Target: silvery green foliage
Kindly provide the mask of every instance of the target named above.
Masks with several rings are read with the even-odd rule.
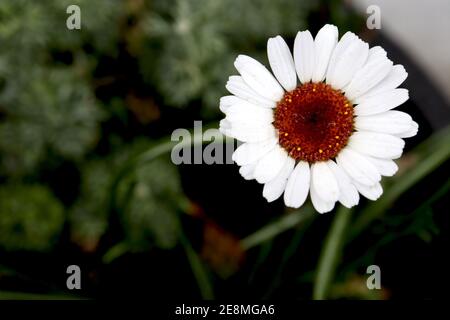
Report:
[[[95,146],[99,137],[100,121],[105,117],[95,97],[90,78],[96,61],[83,49],[88,42],[92,51],[114,54],[121,9],[120,2],[112,0],[89,1],[43,0],[39,1],[17,0],[5,0],[0,2],[0,176],[3,181],[13,181],[18,184],[3,184],[0,190],[0,245],[9,250],[49,250],[54,243],[64,224],[64,207],[46,186],[35,184],[31,186],[23,185],[21,181],[34,181],[41,173],[40,169],[54,159],[79,163]],[[75,3],[83,7],[83,33],[70,31],[65,27],[66,7]],[[53,55],[63,52],[69,61],[62,61]]]
[[[116,170],[111,166],[111,161],[103,159],[99,159],[86,162],[81,169],[81,179],[80,194],[73,206],[69,209],[68,216],[70,222],[71,232],[75,241],[81,246],[95,248],[100,238],[107,230],[109,215],[109,195],[113,178]]]
[[[0,247],[9,250],[26,250],[45,251],[51,249],[52,245],[57,241],[63,227],[64,219],[64,209],[61,203],[52,194],[48,188],[38,185],[3,185],[0,189]]]
[[[35,170],[44,160],[49,152],[61,158],[78,161],[94,146],[98,138],[99,123],[102,118],[102,113],[92,91],[87,75],[91,66],[86,54],[81,48],[87,41],[95,50],[113,52],[117,34],[120,7],[118,1],[76,1],[55,1],[51,0],[33,1],[1,1],[0,6],[0,116],[0,134],[2,138],[0,142],[0,173],[12,176],[22,176]],[[72,2],[82,6],[83,26],[86,30],[82,32],[70,31],[65,28],[66,8]],[[54,59],[53,52],[64,52],[70,57],[69,66]],[[106,27],[109,22],[114,27]],[[96,15],[99,9],[103,14]]]
[[[137,168],[133,181],[124,181],[122,188],[122,192],[126,192],[127,196],[123,214],[124,226],[129,242],[138,249],[152,244],[165,249],[169,249],[173,247],[177,244],[180,233],[180,223],[178,215],[180,204],[184,199],[179,180],[178,174],[176,168],[166,160],[156,159],[148,164]]]
[[[146,54],[142,55],[140,61],[142,73],[156,87],[168,104],[184,107],[190,102],[199,100],[208,107],[216,107],[219,97],[225,93],[224,85],[229,74],[233,73],[233,61],[239,52],[256,53],[256,58],[263,53],[268,37],[282,34],[287,37],[295,36],[296,32],[304,26],[305,18],[312,1],[275,1],[269,0],[247,1],[235,0],[215,1],[187,0],[165,1],[153,1],[154,12],[148,12],[143,23],[144,31],[148,38],[146,45]]]
[[[69,215],[72,231],[77,241],[86,246],[94,245],[107,230],[110,214],[111,204],[115,207],[123,223],[126,239],[135,249],[139,249],[150,244],[163,248],[172,248],[177,242],[180,229],[178,214],[180,203],[186,201],[181,189],[177,169],[165,160],[157,159],[151,162],[127,171],[119,185],[114,189],[114,180],[122,169],[151,146],[146,139],[138,139],[137,141],[106,158],[92,160],[83,165],[81,180],[81,195],[69,211]]]
[[[93,146],[98,138],[98,125],[102,114],[86,84],[67,69],[34,67],[26,73],[13,78],[9,78],[0,96],[0,100],[5,116],[4,120],[0,123],[0,134],[2,138],[0,142],[0,150],[2,150],[1,163],[2,171],[14,175],[30,172],[42,161],[48,151],[52,152],[64,158],[78,160]]]
[[[113,51],[118,36],[119,26],[119,20],[123,13],[124,1],[116,0],[41,0],[37,1],[21,0],[2,0],[0,4],[0,38],[2,42],[0,53],[9,52],[24,63],[27,56],[34,59],[29,63],[36,63],[37,59],[50,47],[69,49],[78,49],[86,42],[96,49],[103,51],[108,50]],[[66,10],[69,5],[78,5],[81,9],[82,32],[71,31],[66,28],[66,20],[68,16]],[[21,48],[20,52],[16,49]]]
[[[115,175],[128,160],[149,147],[147,138],[127,148],[122,141],[115,145],[108,155],[89,157],[100,138],[100,122],[114,112],[109,108],[102,108],[94,93],[95,87],[94,71],[102,56],[114,57],[118,53],[119,31],[128,14],[126,2],[117,0],[101,0],[97,1],[83,0],[44,0],[40,1],[8,0],[0,2],[0,137],[0,176],[8,180],[39,179],[40,170],[55,158],[65,161],[75,162],[81,173],[80,195],[73,204],[69,204],[69,219],[74,237],[81,237],[84,242],[97,242],[108,226],[111,185]],[[125,217],[127,231],[136,243],[140,237],[163,247],[174,246],[178,233],[175,197],[182,197],[176,169],[168,167],[162,180],[155,174],[155,182],[146,174],[138,175],[132,186],[139,186],[140,193],[134,191],[118,196],[127,204],[129,196],[146,210],[136,213],[135,203],[127,206]],[[72,4],[80,5],[81,11],[82,32],[67,30],[65,22],[67,18],[66,7]],[[155,193],[153,187],[149,198],[138,197],[147,186],[160,184],[162,189]],[[0,212],[7,220],[11,209]],[[17,224],[24,223],[22,215],[17,215]],[[165,206],[166,199],[175,206]],[[51,201],[50,197],[42,197],[43,201]],[[114,148],[121,149],[117,153]]]
[[[122,147],[120,151],[109,155],[105,157],[92,159],[84,162],[80,168],[81,174],[80,194],[76,201],[69,210],[68,218],[76,241],[83,246],[95,245],[107,230],[110,214],[111,206],[116,206],[120,201],[126,201],[127,194],[121,194],[113,189],[114,179],[122,168],[126,167],[127,163],[144,151],[150,146],[146,139],[141,139],[130,145]]]

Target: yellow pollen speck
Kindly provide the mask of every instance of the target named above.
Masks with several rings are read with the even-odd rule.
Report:
[[[348,114],[347,110],[345,113],[344,111],[344,115],[347,115]]]
[[[319,153],[323,153],[323,150],[321,149],[319,149]]]
[[[339,139],[339,136],[335,136],[335,139]]]
[[[347,103],[346,102],[345,107],[348,107],[350,105]]]
[[[329,145],[329,148],[333,147],[331,146],[333,145]]]
[[[301,149],[301,147],[297,147],[297,151],[300,151]]]
[[[340,145],[338,144],[340,143],[336,143],[336,146]]]
[[[284,136],[288,136],[288,133],[284,133]]]

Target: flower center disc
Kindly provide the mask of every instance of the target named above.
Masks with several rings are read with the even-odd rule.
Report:
[[[292,158],[310,162],[325,161],[336,157],[339,152],[346,144],[353,131],[353,106],[341,92],[324,83],[306,83],[285,94],[278,103],[274,113],[274,126],[278,130],[279,142]]]

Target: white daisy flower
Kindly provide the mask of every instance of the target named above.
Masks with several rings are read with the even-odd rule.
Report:
[[[221,97],[220,108],[227,116],[220,123],[220,132],[243,142],[234,152],[233,159],[240,167],[239,173],[247,180],[254,179],[264,185],[263,196],[270,202],[279,198],[283,193],[286,206],[296,208],[302,206],[309,194],[313,205],[319,213],[331,211],[337,201],[348,208],[359,204],[359,193],[371,200],[379,199],[383,191],[380,184],[381,176],[393,176],[398,168],[393,160],[401,156],[404,146],[403,138],[415,136],[419,127],[407,113],[391,110],[408,100],[408,90],[397,87],[406,79],[407,73],[402,65],[394,65],[388,58],[385,50],[378,46],[370,49],[367,43],[351,32],[345,33],[338,43],[338,29],[332,25],[325,25],[318,33],[314,39],[309,31],[299,32],[295,39],[293,55],[281,36],[268,39],[267,48],[268,58],[273,74],[260,63],[249,56],[239,55],[234,64],[241,76],[230,76],[225,88],[233,95]]]

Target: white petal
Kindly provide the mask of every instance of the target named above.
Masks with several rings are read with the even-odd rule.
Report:
[[[287,152],[278,145],[259,160],[254,172],[254,176],[259,183],[266,183],[274,179],[281,170],[288,157]]]
[[[314,52],[315,60],[314,68],[312,76],[312,82],[320,82],[324,80],[331,56],[335,47],[337,43],[338,35],[338,31],[337,27],[333,25],[327,24],[320,29],[315,38],[314,44],[315,48]]]
[[[368,156],[367,159],[375,166],[382,176],[392,176],[398,171],[398,167],[396,163],[392,160],[388,159],[382,159]]]
[[[232,126],[236,123],[239,123],[243,125],[254,125],[256,126],[260,124],[270,124],[274,121],[272,109],[267,108],[263,108],[253,104],[247,101],[241,101],[229,107],[226,112],[226,119],[230,122]]]
[[[381,184],[379,183],[369,186],[364,185],[354,181],[354,184],[358,191],[365,197],[370,200],[374,201],[376,200],[382,195],[383,191]]]
[[[294,58],[296,71],[298,76],[301,83],[305,83],[311,80],[314,67],[315,63],[314,50],[314,41],[312,36],[309,31],[304,31],[302,32],[298,32],[294,42]]]
[[[232,160],[241,166],[254,162],[258,160],[263,156],[273,149],[278,141],[278,139],[275,138],[255,143],[244,143],[237,148],[234,152],[232,156]]]
[[[369,58],[364,66],[356,72],[348,86],[345,89],[345,94],[348,99],[352,100],[360,96],[372,88],[386,77],[392,68],[393,64],[392,61],[386,58],[380,50],[378,53],[369,54]]]
[[[404,132],[402,132],[398,134],[396,134],[397,137],[404,138],[409,138],[414,136],[417,134],[419,127],[418,123],[417,123],[414,121],[412,121],[412,122],[409,129]]]
[[[257,162],[255,162],[242,166],[239,170],[239,172],[244,179],[246,180],[250,180],[254,179],[254,171],[257,164]]]
[[[395,159],[400,157],[402,153],[405,144],[402,139],[391,135],[380,133],[359,131],[353,133],[348,142],[348,146],[354,150],[367,155],[380,158],[391,159]]]
[[[248,125],[236,124],[232,124],[230,128],[226,128],[224,132],[221,125],[221,132],[228,136],[244,142],[257,142],[267,140],[276,137],[276,133],[275,128],[271,125],[252,126]]]
[[[295,161],[292,157],[288,157],[283,167],[275,178],[264,185],[263,191],[263,195],[269,203],[279,198],[284,191],[287,183],[287,181],[293,170],[295,165]]]
[[[310,194],[312,203],[317,212],[322,213],[320,214],[325,213],[330,211],[334,209],[335,201],[326,201],[319,196],[317,190],[314,186],[314,178],[315,177],[311,176],[311,181]]]
[[[310,183],[310,171],[309,164],[301,160],[297,165],[294,170],[289,177],[284,195],[284,201],[286,206],[295,208],[299,208],[305,201],[307,197],[309,189]]]
[[[222,119],[219,123],[219,130],[222,134],[227,135],[228,130],[231,129],[231,125],[228,120],[224,119]]]
[[[228,95],[220,98],[220,100],[219,109],[224,113],[226,113],[226,111],[229,107],[233,105],[241,102],[246,100],[244,100],[234,95]]]
[[[383,48],[379,46],[376,46],[369,49],[369,53],[368,60],[371,59],[384,58],[382,57],[387,58],[387,53]]]
[[[338,184],[335,177],[333,173],[327,164],[327,162],[317,162],[311,165],[311,170],[312,182],[315,189],[317,193],[320,198],[327,202],[336,202],[339,197],[339,189]]]
[[[326,79],[327,83],[329,83],[333,74],[334,74],[335,68],[337,64],[342,57],[342,53],[348,48],[350,44],[357,40],[358,38],[354,33],[350,32],[346,32],[342,37],[335,47],[330,58],[330,59],[326,74]]]
[[[228,81],[226,85],[226,89],[231,93],[238,97],[258,105],[269,108],[273,108],[277,105],[275,102],[269,99],[265,98],[257,93],[247,85],[241,76],[230,76]]]
[[[244,55],[240,55],[235,59],[234,65],[241,75],[243,79],[249,86],[251,88],[260,95],[275,102],[279,101],[284,95],[284,91],[277,81],[273,76],[261,63],[254,59],[248,56]]]
[[[347,85],[351,80],[354,74],[363,66],[367,59],[369,51],[368,44],[359,39],[358,37],[350,35],[344,39],[345,35],[343,37],[344,42],[342,46],[340,46],[341,40],[337,45],[330,60],[330,64],[328,69],[326,82],[331,85],[335,89],[341,89]]]
[[[385,133],[390,134],[396,134],[401,133],[407,131],[411,129],[413,120],[408,114],[403,112],[394,110],[374,115],[368,116],[357,116],[354,121],[356,129],[360,131],[368,131]]]
[[[288,46],[284,40],[281,36],[277,36],[274,38],[269,38],[267,45],[267,49],[268,59],[272,70],[276,78],[283,87],[288,91],[295,89],[297,81],[295,68],[293,58]]]
[[[380,181],[381,179],[381,175],[373,164],[366,159],[366,157],[355,151],[348,148],[344,148],[339,154],[336,159],[338,165],[354,180],[362,184],[370,186]]]
[[[339,202],[347,208],[351,208],[359,203],[359,194],[355,186],[351,183],[351,179],[348,176],[335,162],[330,160],[327,163],[331,170],[332,170],[340,189],[339,196]]]
[[[402,65],[396,65],[391,68],[390,73],[381,81],[375,86],[367,92],[360,96],[353,102],[358,104],[362,101],[369,97],[373,96],[386,91],[390,91],[398,87],[407,78],[408,74]]]
[[[402,89],[394,89],[389,91],[385,91],[376,95],[367,98],[361,101],[354,109],[355,115],[371,115],[381,113],[387,111],[396,107],[407,101],[409,97],[407,89],[400,88]]]

